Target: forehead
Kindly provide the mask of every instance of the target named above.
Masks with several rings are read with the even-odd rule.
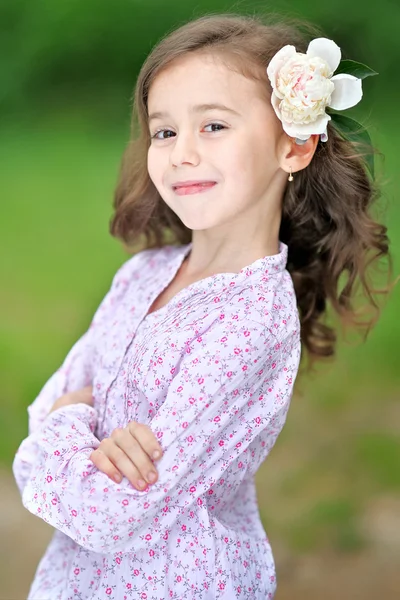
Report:
[[[174,106],[176,109],[184,104],[229,103],[234,108],[249,107],[249,102],[262,99],[266,100],[265,91],[263,83],[245,76],[218,55],[206,53],[189,53],[176,59],[166,67],[156,76],[149,89],[148,103],[149,112],[162,110],[169,106]]]

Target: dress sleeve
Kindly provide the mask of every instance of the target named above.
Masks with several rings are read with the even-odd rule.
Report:
[[[15,479],[21,493],[30,474],[32,463],[36,453],[35,433],[43,422],[55,401],[65,393],[77,390],[91,384],[93,379],[93,358],[95,346],[96,331],[106,318],[115,303],[119,301],[128,283],[127,273],[135,256],[120,268],[114,278],[111,287],[96,312],[89,328],[75,344],[69,352],[60,368],[51,376],[36,398],[28,407],[29,422],[28,426],[29,432],[28,442],[20,447],[14,460],[13,467]]]
[[[249,472],[254,473],[269,452],[284,424],[299,363],[300,344],[298,327],[288,326],[280,339],[259,323],[249,321],[234,348],[224,343],[223,329],[217,322],[205,332],[197,350],[184,355],[170,385],[164,402],[148,425],[161,442],[165,454],[157,464],[159,476],[157,483],[142,491],[136,491],[125,477],[121,484],[116,484],[94,466],[88,457],[99,444],[93,434],[95,418],[94,409],[85,405],[71,405],[55,411],[46,420],[36,438],[40,452],[23,492],[23,503],[26,508],[66,534],[83,547],[97,552],[106,553],[137,551],[168,537],[168,532],[182,513],[196,505],[196,510],[206,510],[204,494],[223,478],[231,495]],[[260,442],[256,453],[249,447],[257,438]]]

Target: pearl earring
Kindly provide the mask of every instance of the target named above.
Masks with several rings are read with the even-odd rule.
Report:
[[[290,169],[290,173],[288,179],[288,181],[291,181],[289,182],[293,181],[292,169],[293,168],[289,167]]]

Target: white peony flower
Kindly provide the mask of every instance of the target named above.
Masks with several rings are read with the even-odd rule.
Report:
[[[277,52],[268,65],[267,73],[273,89],[271,101],[276,114],[281,121],[284,131],[290,136],[306,141],[312,134],[320,134],[322,142],[328,140],[327,125],[331,117],[324,112],[327,106],[336,110],[344,110],[357,104],[362,99],[362,89],[361,80],[349,74],[340,74],[332,76],[341,61],[341,50],[333,41],[326,38],[317,38],[310,42],[306,54],[296,52],[295,46],[287,45]]]

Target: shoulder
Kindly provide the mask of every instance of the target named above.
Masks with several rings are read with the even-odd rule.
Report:
[[[300,325],[297,301],[292,278],[288,271],[285,269],[262,281],[255,282],[252,291],[254,296],[265,298],[262,303],[258,303],[258,313],[262,319],[265,326],[275,333],[277,337],[281,337],[288,331],[300,331]]]
[[[248,268],[242,271],[235,282],[238,288],[235,292],[235,302],[244,304],[244,313],[247,320],[251,321],[276,341],[280,341],[291,336],[300,340],[300,322],[296,295],[292,278],[286,267],[287,261],[287,246],[281,242],[279,254],[262,258],[256,261]],[[239,298],[237,293],[240,289]]]
[[[200,363],[203,369],[209,369],[208,385],[215,385],[226,375],[231,382],[260,376],[264,373],[277,373],[284,369],[297,368],[301,355],[300,324],[292,280],[289,273],[284,269],[278,273],[272,273],[268,280],[262,281],[262,276],[254,270],[243,279],[238,277],[225,287],[225,292],[207,297],[207,304],[204,308],[204,317],[196,320],[193,335],[188,335],[189,327],[183,329],[184,336],[182,344],[176,344],[176,352],[180,352],[182,356],[181,360],[186,361],[186,370],[196,369]]]
[[[161,247],[144,249],[138,252],[126,260],[117,271],[113,279],[113,287],[125,285],[133,280],[138,279],[144,272],[145,274],[147,268],[153,269],[164,265],[180,251],[180,247],[169,245]]]
[[[179,246],[165,246],[160,248],[155,248],[145,249],[136,253],[125,261],[118,269],[113,277],[106,294],[100,304],[92,320],[92,326],[97,324],[113,313],[109,311],[116,307],[122,305],[130,293],[134,292],[139,285],[146,288],[147,283],[154,279],[155,275],[160,272],[162,277],[165,271],[164,267],[171,258],[181,251]]]
[[[230,332],[235,335],[229,337],[230,341],[234,344],[244,336],[248,336],[248,340],[252,340],[253,349],[249,348],[246,352],[259,352],[263,355],[267,349],[267,355],[275,356],[277,353],[299,351],[301,345],[300,322],[295,293],[291,277],[287,270],[274,274],[266,281],[250,278],[246,285],[240,289],[240,294],[235,297],[234,313],[240,315]]]
[[[203,354],[207,355],[213,360],[216,352],[220,357],[235,359],[234,354],[251,361],[262,362],[262,357],[275,356],[278,351],[298,351],[300,347],[300,322],[293,282],[289,272],[283,267],[279,272],[275,271],[265,276],[265,271],[255,268],[226,281],[224,289],[220,293],[211,292],[206,296],[202,318],[196,319],[195,346]],[[185,335],[190,326],[184,329]]]

